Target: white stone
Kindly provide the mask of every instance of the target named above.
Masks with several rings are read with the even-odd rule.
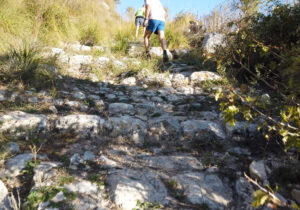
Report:
[[[18,144],[15,142],[11,142],[7,143],[5,147],[5,151],[9,154],[13,154],[20,153],[20,149]]]
[[[178,185],[184,189],[184,193],[186,196],[189,202],[195,205],[201,205],[205,204],[208,205],[210,209],[222,209],[228,206],[232,199],[232,192],[230,188],[225,186],[217,175],[211,174],[191,172],[188,172],[171,178],[175,181]]]
[[[182,132],[181,131],[181,127],[177,118],[172,116],[166,115],[167,116],[163,116],[150,120],[149,123],[149,131],[153,132],[151,133],[158,134],[161,138],[165,137],[169,138],[171,135],[174,139],[180,136]]]
[[[12,135],[14,136],[12,137],[22,137],[26,136],[30,134],[38,134],[45,133],[49,131],[49,124],[48,119],[45,115],[33,114],[29,114],[19,111],[15,111],[6,114],[0,115],[0,132],[6,133]]]
[[[75,43],[77,44],[72,44],[68,45],[68,48],[73,51],[78,52],[81,50],[81,46],[80,43]]]
[[[110,196],[112,200],[116,205],[122,209],[127,210],[131,210],[136,207],[137,201],[144,202],[152,202],[159,203],[163,205],[168,205],[167,195],[168,196],[166,187],[163,184],[158,178],[157,174],[151,171],[136,171],[128,169],[122,170],[116,170],[109,173],[107,181],[109,188]]]
[[[163,51],[161,47],[151,47],[150,51],[149,52],[151,56],[156,57],[162,57],[163,55]],[[170,60],[174,59],[173,58],[173,57],[172,53],[168,50],[167,49],[167,53],[168,55]]]
[[[86,97],[84,93],[80,91],[77,91],[73,93],[72,96],[76,99],[84,100]]]
[[[52,202],[56,203],[61,202],[67,199],[62,191],[61,191],[55,195],[51,200]]]
[[[265,181],[267,180],[267,176],[266,167],[264,160],[259,160],[261,161],[252,161],[251,165],[250,163],[249,169],[251,177],[257,179],[261,181]]]
[[[60,133],[65,134],[69,134],[76,135],[82,137],[93,137],[100,134],[103,129],[105,122],[101,117],[94,115],[68,115],[70,116],[66,116],[62,117],[55,121],[55,127]]]
[[[9,198],[8,191],[6,187],[2,181],[0,179],[0,209],[2,210],[11,209],[9,202]]]
[[[89,52],[93,49],[89,46],[82,45],[80,49],[81,51],[85,52]]]
[[[183,127],[184,132],[184,136],[194,138],[192,137],[198,138],[204,140],[208,140],[217,139],[223,140],[227,139],[225,133],[221,127],[221,126],[214,122],[205,120],[189,120],[181,123],[182,128]]]
[[[38,103],[38,98],[36,97],[30,97],[29,99],[28,97],[28,102],[32,103],[36,103],[34,104]]]
[[[102,167],[111,168],[118,166],[118,163],[115,161],[110,159],[103,155],[101,155],[98,159],[99,162],[100,160],[101,164]]]
[[[90,151],[87,151],[84,153],[83,160],[88,161],[94,161],[95,157],[94,153]]]
[[[39,165],[34,168],[34,175],[33,179],[36,187],[43,185],[43,184],[47,184],[47,181],[51,179],[57,175],[55,170],[52,170],[52,169],[60,167],[62,164],[58,162],[41,162]]]
[[[114,61],[113,59],[113,65],[115,66],[123,69],[126,68],[126,64],[121,61],[115,59]]]
[[[33,154],[29,153],[25,153],[27,154],[21,154],[14,157],[8,160],[7,161],[5,165],[5,169],[7,170],[9,176],[11,177],[15,177],[21,174],[23,169],[26,167],[27,162],[31,161],[33,157]]]
[[[130,116],[124,115],[126,116],[116,117],[112,117],[110,118],[113,129],[111,133],[109,134],[113,137],[116,137],[120,135],[126,135],[131,134],[134,132],[140,132],[145,133],[146,131],[146,123],[136,118],[134,118]]]
[[[206,35],[203,41],[202,45],[202,49],[209,53],[215,53],[217,46],[226,47],[225,36],[224,34],[214,33],[213,33],[211,34]]]
[[[136,81],[137,82],[135,77],[129,77],[125,79],[120,83],[124,85],[135,86],[136,85]]]
[[[144,163],[147,167],[156,168],[162,170],[176,170],[180,171],[187,170],[202,170],[203,166],[201,162],[196,158],[192,156],[186,155],[172,155],[168,156],[155,156],[145,157],[141,158],[146,162]]]
[[[50,49],[53,56],[55,55],[64,53],[64,50],[60,48],[52,48]]]
[[[80,155],[77,153],[75,153],[70,159],[70,161],[71,165],[78,166],[79,164],[83,164],[84,162]]]
[[[96,63],[101,67],[102,67],[110,62],[110,59],[106,57],[100,57],[96,58]]]
[[[66,185],[65,186],[66,189],[71,192],[75,193],[79,193],[89,195],[96,194],[98,192],[98,188],[96,184],[89,181],[81,180],[70,184]]]
[[[63,106],[64,104],[64,100],[62,99],[55,99],[53,102],[54,105],[57,106]]]
[[[189,82],[188,78],[184,76],[185,75],[178,73],[174,73],[176,74],[172,74],[170,75],[172,84],[174,85],[172,86],[180,86],[187,85]]]
[[[190,79],[191,83],[195,83],[204,81],[217,80],[221,80],[222,78],[217,74],[213,72],[207,71],[200,71],[198,72],[194,72],[190,75]]]
[[[53,105],[49,107],[49,109],[52,113],[57,114],[58,112],[58,111],[54,105]]]
[[[92,61],[93,57],[89,55],[73,55],[75,56],[71,56],[70,59],[69,63],[71,67],[75,67],[78,68],[82,65],[87,65],[92,63]]]
[[[108,109],[110,114],[133,114],[135,111],[133,105],[124,103],[111,103],[113,104],[109,104],[109,108]]]

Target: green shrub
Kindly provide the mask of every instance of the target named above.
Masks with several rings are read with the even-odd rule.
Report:
[[[266,139],[276,139],[281,138],[286,150],[295,147],[300,153],[300,91],[299,87],[300,81],[300,40],[299,26],[300,24],[300,5],[277,4],[269,13],[257,13],[234,22],[230,26],[238,27],[235,32],[228,34],[227,39],[228,47],[218,50],[213,59],[217,61],[219,69],[225,70],[230,81],[235,81],[231,87],[227,87],[227,91],[219,90],[216,95],[216,99],[221,98],[220,106],[226,122],[230,122],[234,126],[236,119],[241,116],[248,121],[254,121],[256,124],[258,118],[262,119],[259,124],[259,128],[264,134]],[[268,101],[258,90],[258,89],[265,93],[269,93]],[[239,90],[235,87],[241,87]]]

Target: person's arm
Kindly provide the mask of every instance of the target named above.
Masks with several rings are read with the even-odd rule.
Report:
[[[144,26],[145,28],[148,23],[150,11],[150,5],[149,4],[145,4],[145,17]]]

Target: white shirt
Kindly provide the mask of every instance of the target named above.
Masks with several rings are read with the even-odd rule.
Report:
[[[166,13],[163,6],[160,1],[161,0],[143,0],[145,1],[145,5],[149,5],[150,6],[150,10],[149,19],[153,19],[163,21],[165,21],[165,13]]]

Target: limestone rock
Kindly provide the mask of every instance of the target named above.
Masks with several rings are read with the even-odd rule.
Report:
[[[251,184],[243,177],[239,177],[236,181],[235,186],[235,190],[238,196],[237,200],[237,207],[243,209],[247,209],[252,210],[253,208],[252,206],[253,198],[252,196],[248,196],[253,194],[254,190]]]
[[[135,77],[129,77],[125,79],[120,83],[124,85],[135,86],[136,85],[136,81],[137,82]]]
[[[221,127],[221,126],[216,123],[211,121],[201,120],[189,120],[181,123],[182,126],[184,131],[184,136],[187,137],[194,138],[202,140],[212,140],[217,139],[223,140],[227,139],[225,133]]]
[[[96,63],[100,66],[98,67],[102,67],[110,62],[110,59],[106,57],[98,57],[97,59],[96,57]]]
[[[178,87],[186,85],[190,82],[189,81],[187,77],[185,77],[185,75],[178,73],[173,74],[169,75],[171,76],[171,79],[172,85]]]
[[[81,180],[70,184],[66,185],[65,186],[66,189],[71,192],[85,194],[87,195],[92,194],[97,194],[98,192],[98,188],[96,184],[89,181]]]
[[[66,134],[73,135],[81,137],[94,137],[100,134],[102,130],[103,132],[105,122],[101,117],[94,115],[68,115],[70,116],[66,116],[62,117],[55,121],[55,129],[56,129],[62,134]]]
[[[265,161],[263,160],[259,160],[261,161],[254,161],[250,164],[249,169],[251,177],[262,181],[266,181],[267,179],[267,175]]]
[[[152,202],[159,203],[165,206],[168,202],[167,197],[168,196],[166,187],[163,184],[158,178],[156,173],[151,171],[138,171],[127,169],[122,170],[117,170],[109,172],[107,181],[109,188],[110,195],[113,202],[122,209],[127,210],[131,210],[136,207],[137,201],[144,202]]]
[[[125,116],[117,117],[112,117],[110,118],[113,130],[112,131],[110,135],[113,137],[116,137],[120,135],[124,136],[129,135],[130,137],[133,132],[137,132],[146,133],[146,129],[147,127],[146,123],[136,118],[126,115]]]
[[[84,93],[80,91],[77,91],[73,93],[72,96],[76,99],[84,100],[86,97]]]
[[[70,159],[70,161],[71,165],[78,166],[79,164],[83,164],[84,162],[80,155],[77,153],[75,153]]]
[[[73,68],[80,68],[81,65],[85,65],[93,63],[92,62],[93,57],[89,55],[73,55],[75,56],[71,56],[69,61],[69,65]]]
[[[49,180],[50,180],[57,175],[55,171],[52,169],[60,167],[62,164],[58,162],[41,162],[39,165],[34,168],[34,175],[33,179],[36,187],[41,186],[45,185],[43,184],[48,184]]]
[[[150,51],[149,52],[151,56],[156,57],[162,57],[163,55],[163,51],[161,47],[151,47]],[[174,59],[173,58],[173,57],[172,53],[168,50],[167,49],[167,53],[168,55],[170,60]]]
[[[19,146],[16,142],[10,142],[6,144],[5,148],[5,152],[9,154],[16,154],[21,152]]]
[[[166,115],[168,116],[162,116],[158,118],[153,119],[149,121],[149,130],[152,134],[156,134],[160,136],[162,138],[172,137],[175,138],[182,136],[182,130],[179,122],[177,118],[172,116]]]
[[[207,71],[198,71],[200,72],[195,72],[190,75],[190,77],[189,77],[192,84],[194,83],[206,81],[217,80],[221,80],[222,78],[217,74],[213,72]]]
[[[61,202],[67,199],[62,191],[61,191],[55,195],[51,200],[52,202],[56,203]]]
[[[109,113],[112,114],[133,114],[135,111],[133,105],[124,103],[111,103],[113,104],[109,104]]]
[[[6,134],[9,134],[12,138],[16,138],[23,137],[30,135],[35,135],[44,134],[48,132],[49,130],[49,124],[48,119],[45,115],[33,114],[29,114],[19,111],[16,111],[1,115],[0,116],[0,132],[2,132]]]
[[[214,33],[206,35],[203,41],[202,48],[203,49],[207,52],[210,53],[215,53],[215,51],[218,46],[225,47],[226,47],[225,36],[224,34]]]
[[[32,160],[33,156],[33,154],[29,153],[24,153],[26,154],[21,154],[14,157],[8,160],[7,161],[5,165],[5,169],[7,170],[9,176],[11,177],[15,177],[21,174],[22,170],[25,168],[27,163]]]
[[[7,189],[3,182],[0,179],[0,210],[4,210],[11,209],[10,207],[9,200],[8,190]]]
[[[173,170],[177,171],[194,170],[199,170],[203,169],[203,166],[201,162],[196,158],[192,156],[186,155],[171,155],[167,156],[147,156],[142,158],[145,162],[144,164],[148,167],[156,168],[162,170]]]
[[[174,177],[171,179],[175,181],[184,190],[184,194],[187,196],[187,200],[191,203],[195,205],[202,205],[206,204],[212,209],[225,209],[232,200],[232,193],[231,189],[223,184],[223,183],[217,175],[212,174],[200,173],[188,172]]]
[[[95,157],[94,153],[90,151],[86,151],[83,156],[83,160],[88,161],[92,161],[96,158]]]

